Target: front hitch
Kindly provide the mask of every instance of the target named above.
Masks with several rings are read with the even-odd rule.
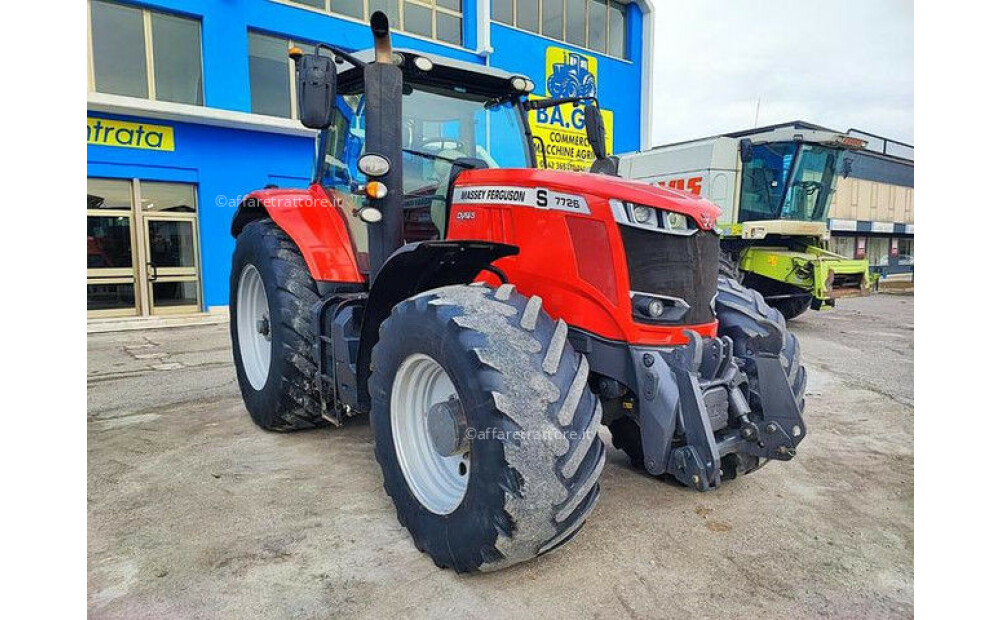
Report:
[[[706,339],[688,330],[689,344],[670,348],[632,348],[632,357],[639,383],[639,405],[640,431],[646,470],[653,475],[670,474],[685,484],[700,491],[706,491],[721,484],[726,456],[732,455],[741,462],[747,457],[790,461],[806,432],[791,386],[779,360],[780,342],[774,343],[773,334],[761,334],[747,350],[743,362],[756,365],[762,411],[753,412],[747,400],[748,379],[734,358],[732,341],[727,337]]]

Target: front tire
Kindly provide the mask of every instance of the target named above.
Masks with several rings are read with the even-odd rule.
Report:
[[[753,338],[766,334],[776,327],[782,335],[782,345],[778,353],[780,362],[790,385],[800,414],[804,412],[807,371],[801,363],[800,347],[796,336],[787,329],[785,319],[781,312],[768,304],[758,292],[743,286],[734,280],[719,276],[718,281],[718,296],[716,302],[716,312],[719,323],[718,334],[732,338],[734,348],[734,355],[748,379],[749,389],[749,404],[752,410],[751,419],[760,419],[763,409],[757,372],[747,346]],[[729,479],[756,471],[769,461],[756,457],[732,454],[722,458],[723,479]]]
[[[511,284],[494,290],[483,286],[450,286],[426,292],[399,303],[383,324],[372,357],[374,369],[368,384],[372,399],[371,422],[385,489],[393,500],[400,523],[408,529],[417,548],[431,556],[436,565],[462,573],[503,568],[547,552],[570,540],[580,529],[597,502],[605,452],[597,432],[601,416],[596,396],[587,388],[588,364],[567,341],[567,325],[547,317],[537,296],[528,299],[515,292]]]
[[[313,333],[310,312],[319,297],[316,285],[298,248],[285,232],[269,218],[250,222],[239,234],[234,251],[230,283],[230,327],[233,353],[239,387],[248,412],[255,423],[266,430],[285,431],[308,429],[327,424],[320,414],[320,405],[312,382],[316,369],[312,356]]]

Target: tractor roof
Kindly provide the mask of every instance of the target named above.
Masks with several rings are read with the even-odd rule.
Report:
[[[401,67],[403,71],[405,82],[441,88],[454,89],[491,98],[501,98],[522,93],[514,89],[510,79],[517,75],[493,67],[457,60],[434,54],[409,49],[393,48],[394,52],[402,54],[405,60]],[[338,91],[345,94],[360,92],[362,85],[362,73],[360,69],[347,63],[341,63],[338,72]],[[427,72],[420,71],[414,66],[413,58],[421,55],[434,63],[434,68]],[[366,63],[374,60],[374,50],[370,48],[352,54],[355,58]]]

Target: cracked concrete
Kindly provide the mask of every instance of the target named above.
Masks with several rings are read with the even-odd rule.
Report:
[[[757,618],[762,617],[884,618],[913,616],[913,297],[881,295],[840,302],[836,311],[808,314],[790,324],[801,340],[810,380],[806,414],[810,432],[792,463],[776,463],[705,495],[630,470],[624,454],[609,447],[600,500],[582,533],[568,545],[540,559],[495,573],[464,578],[438,569],[413,546],[382,489],[367,423],[357,419],[343,428],[280,435],[257,430],[243,410],[232,367],[225,325],[89,335],[88,400],[88,614],[98,618],[191,617],[525,617],[532,616]]]

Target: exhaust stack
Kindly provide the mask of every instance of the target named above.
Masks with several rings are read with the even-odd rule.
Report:
[[[378,179],[388,188],[385,197],[368,200],[369,206],[379,209],[382,214],[381,222],[368,224],[370,275],[372,279],[393,252],[403,245],[402,135],[402,70],[392,62],[392,50],[389,20],[383,12],[377,10],[369,19],[375,47],[375,62],[365,65],[364,76],[366,101],[365,108],[366,140],[365,153],[382,155],[389,163],[389,171]]]

